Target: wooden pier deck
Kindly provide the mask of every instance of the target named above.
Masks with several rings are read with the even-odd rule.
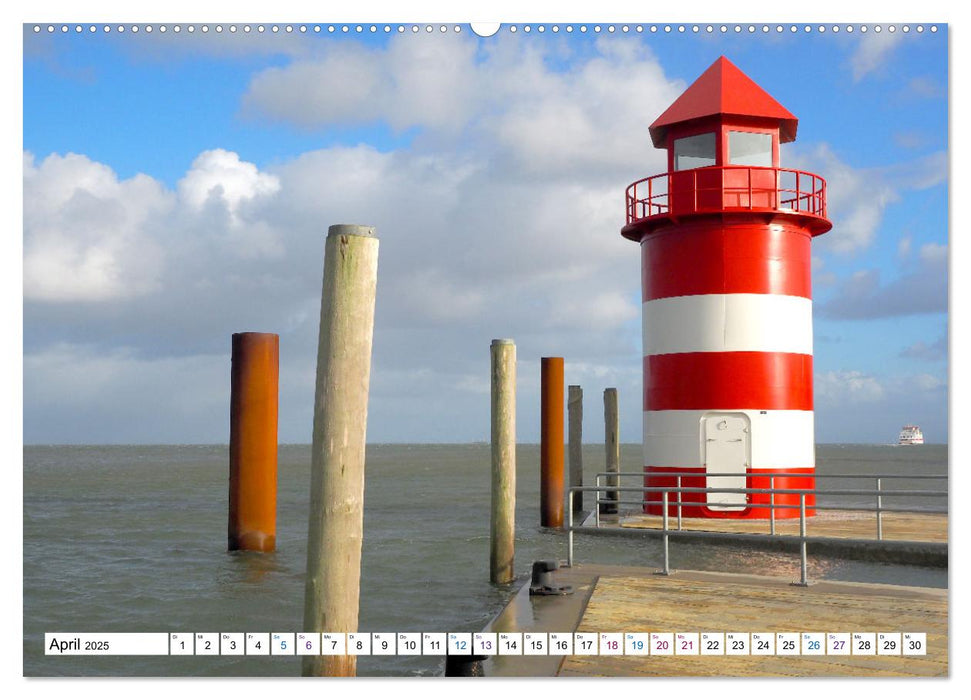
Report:
[[[826,632],[922,632],[926,634],[926,656],[803,655],[795,656],[658,656],[617,655],[542,657],[492,657],[488,675],[612,677],[655,676],[681,677],[723,676],[734,677],[853,677],[858,676],[935,677],[948,676],[948,590],[942,589],[821,581],[807,587],[792,586],[790,580],[750,575],[681,571],[662,577],[649,568],[579,565],[556,571],[556,581],[575,585],[575,596],[544,598],[520,594],[488,628],[492,631],[602,632]]]

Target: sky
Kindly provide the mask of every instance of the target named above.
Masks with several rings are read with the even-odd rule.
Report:
[[[375,225],[380,241],[368,442],[464,442],[489,440],[489,346],[493,338],[514,338],[518,356],[517,435],[521,442],[538,442],[540,357],[565,357],[565,383],[584,387],[584,442],[603,442],[602,389],[619,389],[622,442],[640,442],[642,373],[639,249],[621,236],[626,185],[666,170],[665,153],[652,147],[647,127],[722,54],[799,118],[798,139],[782,148],[782,166],[814,172],[827,180],[832,231],[812,241],[816,442],[893,443],[902,424],[917,423],[930,443],[948,442],[949,356],[949,34],[947,24],[851,25],[733,24],[663,24],[611,22],[504,24],[494,36],[478,37],[467,24],[349,24],[251,23],[205,23],[138,26],[100,23],[23,25],[23,443],[223,443],[229,441],[230,335],[246,330],[280,334],[280,442],[310,442],[324,241],[329,224]]]

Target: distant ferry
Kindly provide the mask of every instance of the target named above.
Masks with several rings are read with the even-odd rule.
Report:
[[[921,431],[919,427],[915,425],[906,425],[901,430],[898,439],[898,445],[921,445],[925,442]]]

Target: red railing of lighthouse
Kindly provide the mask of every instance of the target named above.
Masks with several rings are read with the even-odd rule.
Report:
[[[626,221],[628,225],[652,217],[675,217],[684,215],[733,211],[796,213],[826,219],[826,182],[820,176],[803,171],[779,168],[746,166],[712,166],[655,175],[632,183],[626,191]]]

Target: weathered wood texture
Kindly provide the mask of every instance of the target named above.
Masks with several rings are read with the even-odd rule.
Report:
[[[605,472],[613,474],[619,473],[620,466],[619,412],[617,388],[606,388],[604,392],[605,449]],[[613,502],[601,505],[601,513],[615,513],[619,510],[616,502],[619,498],[620,492],[611,490],[605,492],[605,498]],[[606,485],[615,487],[619,486],[619,476],[607,476]]]
[[[490,579],[492,583],[502,584],[511,582],[514,578],[516,479],[516,345],[510,340],[497,339],[492,341],[490,352],[491,358],[491,442],[492,448],[491,477]]]
[[[326,242],[321,309],[313,435],[307,574],[303,631],[355,632],[358,628],[361,553],[363,530],[364,471],[367,413],[377,269],[378,242],[373,228],[353,225],[330,226]],[[303,675],[356,676],[356,656],[304,656]]]
[[[787,585],[784,580],[697,572],[680,572],[672,577],[613,574],[600,577],[577,631],[602,632],[918,632],[927,633],[927,656],[567,656],[559,673],[564,676],[808,676],[940,676],[948,674],[948,647],[947,590],[828,582],[804,588]]]

